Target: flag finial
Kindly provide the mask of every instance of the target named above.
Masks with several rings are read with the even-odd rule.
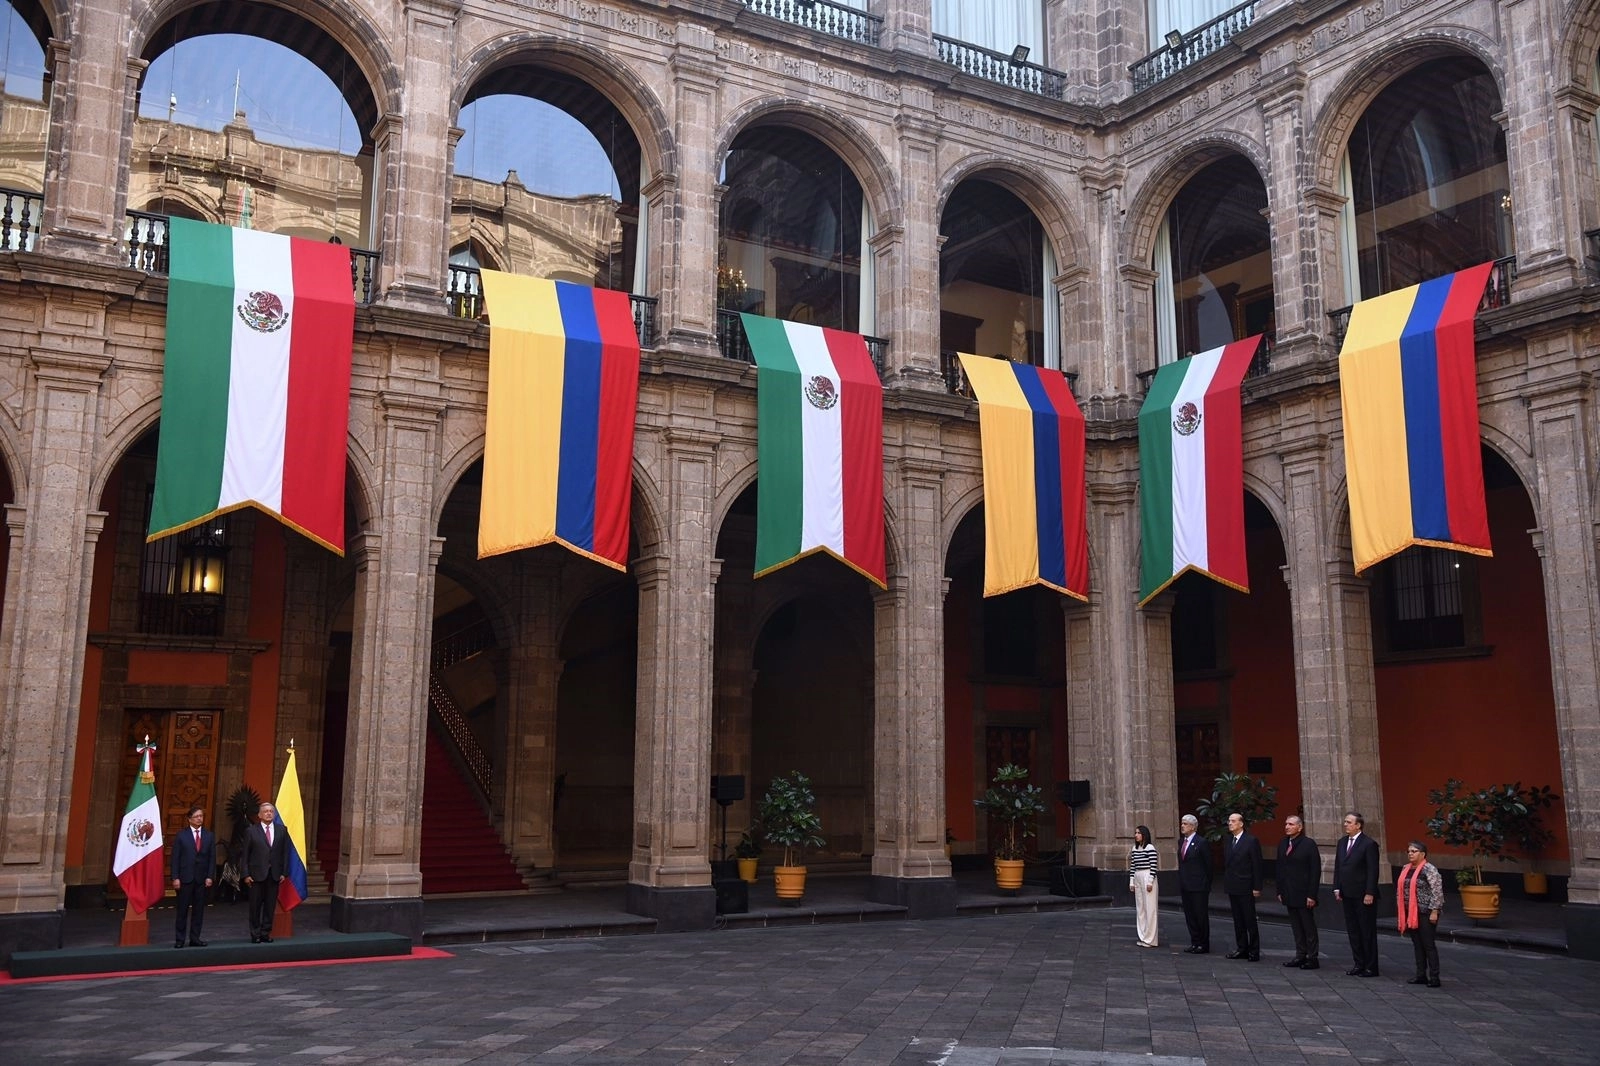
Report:
[[[152,761],[153,753],[157,750],[157,746],[151,743],[148,734],[146,733],[141,744],[135,746],[135,750],[140,756],[139,780],[143,783],[152,784],[154,780]]]

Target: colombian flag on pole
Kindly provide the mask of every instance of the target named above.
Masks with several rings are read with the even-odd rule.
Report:
[[[1358,573],[1413,545],[1437,546],[1484,556],[1491,553],[1481,459],[1475,360],[1474,321],[1492,265],[1488,263],[1358,303],[1353,308],[1339,361],[1346,461],[1355,567]]]
[[[297,776],[294,745],[291,741],[283,777],[275,803],[277,831],[285,833],[287,840],[287,861],[284,877],[279,881],[278,902],[282,910],[289,911],[308,898],[307,873],[304,859],[307,852],[303,806]]]
[[[993,596],[1039,583],[1080,600],[1087,600],[1089,567],[1087,541],[1085,467],[1085,421],[1061,372],[989,357],[960,354],[961,365],[979,403],[985,495],[986,562],[984,596]]]
[[[629,533],[634,427],[637,404],[640,351],[628,294],[483,269],[484,294],[491,317],[487,423],[480,516],[479,558],[555,542],[617,570],[625,569]]]

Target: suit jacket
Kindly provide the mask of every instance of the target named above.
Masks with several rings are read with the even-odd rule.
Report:
[[[1291,908],[1304,908],[1307,899],[1320,899],[1320,852],[1316,842],[1302,833],[1293,843],[1292,851],[1287,850],[1291,838],[1285,837],[1277,847],[1276,876],[1277,891],[1285,906]]]
[[[178,831],[173,840],[171,852],[171,878],[184,884],[201,883],[215,876],[215,835],[208,829],[201,829],[201,844],[197,850],[192,829],[186,825]]]
[[[1210,843],[1197,832],[1185,856],[1182,837],[1178,841],[1179,860],[1178,865],[1180,889],[1187,892],[1209,892],[1212,884],[1212,874],[1210,856]]]
[[[283,877],[287,867],[287,833],[282,825],[275,825],[272,845],[268,845],[263,826],[257,821],[249,823],[245,835],[245,843],[241,865],[246,875],[256,881],[275,880]]]
[[[1378,895],[1378,882],[1381,857],[1376,841],[1363,832],[1356,836],[1352,848],[1348,837],[1336,845],[1333,880],[1342,897],[1359,900],[1366,895],[1371,895],[1376,902]]]
[[[1247,894],[1261,891],[1264,883],[1264,871],[1261,848],[1258,840],[1247,831],[1241,834],[1236,844],[1231,835],[1224,842],[1225,854],[1223,880],[1224,891],[1231,895]]]

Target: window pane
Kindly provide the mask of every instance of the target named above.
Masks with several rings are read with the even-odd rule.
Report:
[[[1001,186],[982,180],[968,180],[955,189],[944,211],[940,231],[944,241],[940,255],[941,348],[948,351],[987,355],[1041,365],[1045,364],[1044,335],[1044,233],[1037,219],[1022,201]]]

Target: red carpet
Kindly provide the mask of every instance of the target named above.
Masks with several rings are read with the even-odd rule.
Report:
[[[0,986],[152,975],[163,973],[199,973],[244,970],[335,965],[446,958],[454,958],[451,953],[434,948],[413,947],[409,955],[378,956],[359,958],[272,962],[249,964],[137,970],[16,978],[0,971]]]

